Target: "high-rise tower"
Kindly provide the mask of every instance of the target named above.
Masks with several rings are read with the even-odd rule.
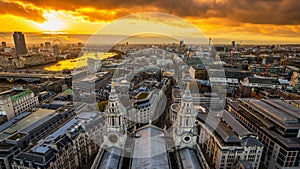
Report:
[[[24,34],[21,32],[14,32],[13,36],[14,40],[15,46],[16,55],[18,56],[22,55],[26,55],[27,54],[27,50],[25,40]]]

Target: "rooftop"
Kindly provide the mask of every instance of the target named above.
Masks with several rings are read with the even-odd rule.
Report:
[[[0,149],[9,149],[15,145],[7,143],[5,141],[1,141],[0,144]]]
[[[43,109],[39,109],[26,117],[19,121],[18,121],[12,125],[8,128],[4,130],[0,133],[0,138],[3,139],[12,134],[18,132],[16,131],[21,131],[21,130],[26,128],[35,123],[38,122],[45,117],[53,113],[53,110]]]
[[[249,137],[248,138],[242,139],[242,144],[245,146],[263,146],[263,144],[255,138]]]
[[[13,102],[20,98],[21,98],[34,92],[30,91],[32,90],[26,89],[28,90],[20,89],[10,89],[12,90],[8,90],[0,93],[0,98],[11,97],[11,98]]]
[[[254,83],[269,84],[276,84],[276,85],[280,84],[278,80],[278,79],[273,78],[271,79],[272,78],[267,78],[253,77],[248,77],[249,83]]]
[[[49,150],[47,153],[43,154],[34,154],[26,152],[22,152],[14,157],[14,160],[19,161],[23,161],[25,162],[25,166],[27,165],[28,167],[28,162],[32,162],[34,166],[35,165],[44,166],[50,163],[50,162],[54,157],[55,159],[55,154],[54,150],[50,149]]]
[[[97,169],[114,169],[118,168],[121,157],[121,155],[122,151],[119,149],[112,147],[114,148],[112,148],[108,150],[103,150],[105,151],[99,164],[97,167]]]
[[[21,130],[20,131],[24,133],[29,133],[34,130],[38,128],[40,128],[40,126],[44,124],[48,121],[53,118],[57,115],[56,113],[52,113],[50,114],[49,114],[46,116],[40,119],[34,123],[26,127]]]
[[[25,136],[27,135],[22,133],[21,133],[17,133],[15,134],[8,138],[8,139],[13,140],[17,140],[24,137]]]
[[[169,167],[169,161],[168,161],[166,145],[164,132],[160,129],[154,126],[150,125],[149,125],[140,129],[137,133],[137,134],[141,135],[141,137],[136,139],[134,146],[132,164],[131,168],[133,169],[148,168],[161,168],[168,169]]]
[[[294,107],[286,103],[282,100],[262,100],[250,99],[242,98],[244,99],[239,99],[240,103],[238,108],[246,111],[240,111],[243,115],[244,113],[246,118],[251,121],[272,139],[282,146],[289,148],[299,148],[300,145],[299,138],[294,137],[292,138],[283,136],[284,132],[288,129],[299,130],[300,126],[300,122],[293,122],[289,121],[285,122],[288,116],[296,119],[300,116],[297,114],[298,110]],[[252,140],[245,140],[244,144],[253,144]],[[250,113],[252,117],[248,118],[246,113]],[[236,101],[230,101],[229,104],[233,105],[235,104],[231,103]],[[268,107],[258,107],[264,105],[265,106],[266,103]],[[276,128],[272,127],[277,124]],[[234,109],[237,109],[234,105]],[[295,113],[295,116],[291,114]],[[247,107],[247,105],[250,106],[251,107]],[[283,107],[279,107],[283,105]]]
[[[210,114],[203,113],[199,113],[198,115],[198,119],[204,123],[206,127],[208,127],[217,134],[218,138],[220,138],[222,143],[234,143],[239,144],[242,142],[241,138],[247,137],[253,135],[257,135],[241,124],[241,122],[237,120],[237,118],[228,112],[227,111],[223,111],[221,112],[209,112]]]
[[[74,124],[78,122],[78,120],[76,119],[72,119],[53,133],[45,138],[46,141],[52,141],[56,139],[56,138],[65,134],[70,127],[74,125]]]
[[[25,112],[21,114],[16,117],[15,117],[12,119],[6,122],[1,125],[0,126],[0,132],[1,132],[10,127],[14,124],[18,122],[19,121],[32,113],[33,112]]]
[[[200,169],[202,168],[200,164],[199,160],[196,154],[195,150],[189,148],[186,148],[179,150],[180,160],[181,158],[181,163],[184,168],[193,169]]]
[[[222,119],[226,121],[226,122],[239,137],[247,136],[249,135],[256,134],[250,131],[241,124],[237,119],[236,117],[231,114],[227,111],[224,111],[222,115]]]
[[[73,90],[72,89],[68,89],[63,92],[61,93],[69,95],[73,94]]]
[[[11,95],[11,99],[13,102],[20,99],[21,98],[22,98],[33,93],[31,90],[28,89],[26,90],[12,96]]]
[[[147,98],[149,94],[150,93],[144,92],[139,93],[136,97],[137,97],[137,100],[142,100]]]
[[[94,83],[98,80],[102,78],[103,76],[108,74],[110,72],[98,72],[98,73],[90,75],[87,76],[80,80],[80,81],[90,83]]]
[[[258,112],[269,120],[277,123],[285,127],[292,126],[296,125],[300,127],[299,118],[300,120],[300,108],[295,107],[289,104],[282,100],[268,100],[262,99],[264,100],[250,99],[240,99],[243,103],[252,107],[256,109]]]

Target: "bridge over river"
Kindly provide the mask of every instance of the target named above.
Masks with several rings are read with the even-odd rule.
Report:
[[[13,82],[18,80],[22,80],[28,82],[38,82],[55,79],[63,79],[68,75],[60,75],[48,74],[36,73],[32,73],[14,72],[0,72],[0,79],[5,79],[10,82]]]

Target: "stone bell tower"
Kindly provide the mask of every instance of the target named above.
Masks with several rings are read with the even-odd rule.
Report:
[[[179,112],[177,112],[177,118],[175,122],[174,123],[174,128],[173,137],[175,144],[176,147],[184,148],[185,147],[191,147],[196,144],[197,135],[197,128],[195,124],[196,120],[197,112],[196,113],[193,106],[193,102],[191,94],[190,95],[189,83],[188,83],[183,96],[182,97],[181,104]]]
[[[120,102],[119,101],[118,95],[114,87],[114,83],[112,81],[112,85],[111,92],[109,98],[109,102],[104,116],[106,121],[105,125],[104,142],[104,146],[109,147],[114,147],[123,148],[124,145],[126,141],[127,135],[127,130],[124,117],[126,112],[124,108]]]

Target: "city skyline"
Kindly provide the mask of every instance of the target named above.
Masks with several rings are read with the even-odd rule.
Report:
[[[115,0],[48,0],[0,0],[0,169],[148,169],[152,168],[175,169],[300,169],[300,6],[299,0],[167,0],[133,0],[129,1]]]
[[[141,29],[149,24],[154,31],[159,29],[155,24],[165,24],[177,31],[176,34],[182,29],[188,29],[181,23],[176,20],[164,17],[157,17],[160,13],[167,13],[184,19],[194,25],[208,37],[212,37],[215,43],[227,43],[232,40],[245,41],[251,44],[255,44],[300,43],[299,36],[300,30],[298,10],[298,3],[294,0],[280,1],[261,1],[263,0],[234,2],[230,0],[202,0],[177,3],[166,1],[154,1],[146,5],[144,2],[131,2],[127,4],[122,2],[115,1],[111,2],[91,1],[86,2],[80,1],[73,2],[69,1],[50,1],[52,2],[23,0],[19,1],[13,1],[0,0],[1,5],[0,20],[2,24],[0,32],[11,32],[16,31],[40,33],[44,35],[55,34],[60,34],[71,37],[72,34],[79,35],[88,35],[93,34],[108,25],[117,19],[141,12],[157,12],[155,21],[148,18],[128,18],[124,20],[133,25],[143,22],[142,27],[134,27],[130,29]],[[119,35],[130,35],[131,31],[125,29],[117,33]],[[194,33],[187,31],[184,36],[188,39],[193,37]],[[112,32],[104,32],[107,34],[116,34],[113,30]]]

